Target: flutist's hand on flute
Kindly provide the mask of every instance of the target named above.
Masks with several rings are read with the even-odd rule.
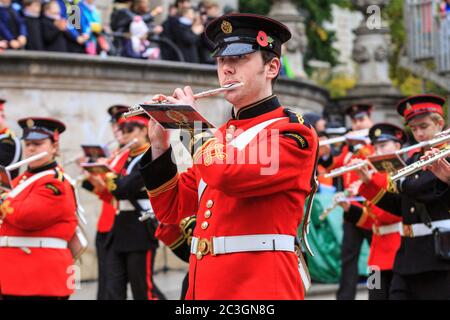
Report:
[[[373,171],[368,164],[359,168],[354,170],[354,171],[358,176],[359,180],[363,183],[367,183],[372,179]],[[350,161],[349,165],[352,165],[364,162],[364,160],[360,159],[352,159],[354,160]]]
[[[445,183],[450,184],[450,164],[445,158],[441,158],[435,162],[423,168],[424,171],[427,170],[431,171],[436,177]],[[432,149],[426,152],[425,152],[424,156],[422,156],[420,160],[426,160],[440,151],[440,149],[434,148],[432,148]]]
[[[164,128],[158,123],[151,118],[148,124],[148,136],[151,144],[152,152],[152,160],[154,160],[168,150],[170,146],[169,137],[169,131]],[[162,101],[166,101],[172,104],[189,105],[195,108],[195,98],[191,86],[187,86],[183,89],[179,88],[175,89],[172,96],[166,96],[161,94],[153,96],[152,101],[154,103],[158,103]]]

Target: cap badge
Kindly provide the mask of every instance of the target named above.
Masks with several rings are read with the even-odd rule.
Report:
[[[28,128],[32,128],[34,126],[34,122],[31,118],[27,120],[26,123],[26,124]]]
[[[406,104],[406,108],[407,110],[411,110],[412,108],[411,104],[409,102],[407,103]]]
[[[375,136],[378,137],[382,134],[382,133],[381,129],[376,129],[374,133]]]
[[[232,33],[233,29],[233,28],[230,22],[229,22],[225,20],[224,20],[221,25],[221,31],[222,29],[223,33],[228,34]]]
[[[114,115],[118,112],[118,108],[117,107],[113,107],[112,110],[112,114]]]

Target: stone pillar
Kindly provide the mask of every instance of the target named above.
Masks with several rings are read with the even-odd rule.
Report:
[[[295,75],[300,78],[306,78],[306,75],[303,64],[303,59],[307,46],[307,40],[304,22],[304,18],[298,11],[294,4],[289,0],[274,0],[270,11],[269,16],[285,24],[290,30],[292,34],[292,38],[286,43],[285,52],[284,54],[290,63]]]
[[[368,103],[374,105],[374,122],[387,121],[400,123],[400,119],[396,114],[395,105],[402,97],[397,89],[393,86],[389,76],[389,61],[391,40],[389,27],[382,20],[380,15],[382,9],[389,4],[390,0],[351,0],[354,5],[366,18],[362,20],[360,26],[354,31],[356,35],[353,51],[353,59],[358,65],[358,74],[356,86],[348,92],[348,96],[340,99],[336,101],[341,111],[349,105],[360,103]]]

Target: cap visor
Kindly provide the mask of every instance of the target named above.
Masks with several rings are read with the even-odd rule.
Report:
[[[29,132],[22,137],[22,140],[42,140],[48,138],[50,138],[49,135],[42,133],[34,131],[30,132]]]
[[[231,44],[226,44],[213,53],[213,57],[235,56],[249,54],[257,51],[256,46],[258,45],[246,43],[229,43]]]

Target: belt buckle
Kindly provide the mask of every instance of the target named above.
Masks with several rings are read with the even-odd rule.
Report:
[[[413,231],[413,226],[411,225],[407,225],[403,224],[403,235],[404,237],[408,237],[412,238],[414,236]]]
[[[205,239],[207,238],[202,238],[198,241],[197,248],[196,256],[198,260],[201,260],[203,256],[208,255],[206,254],[211,253],[212,256],[216,255],[214,254],[213,245],[213,237],[211,237],[211,240]]]

